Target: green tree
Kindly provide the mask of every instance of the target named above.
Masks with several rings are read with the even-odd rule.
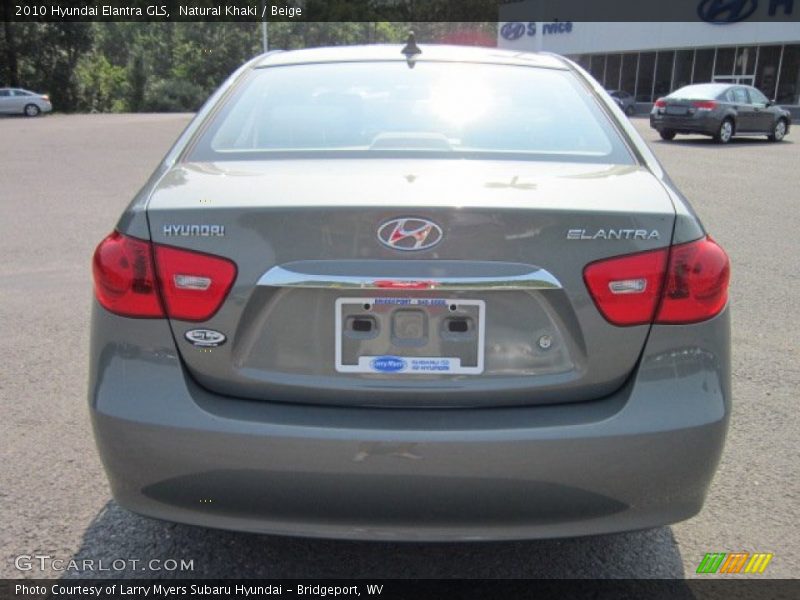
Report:
[[[0,83],[31,88],[51,95],[56,110],[141,111],[194,111],[229,74],[245,61],[261,51],[261,23],[203,22],[166,22],[28,23],[5,21],[0,31]],[[269,23],[270,48],[275,49],[293,49],[327,45],[404,42],[409,30],[414,30],[420,43],[457,43],[493,45],[496,34],[496,22],[473,23],[388,21],[350,22],[349,18],[361,17],[372,7],[371,0],[352,3],[337,1],[307,0],[328,21],[320,22],[281,21]],[[456,15],[459,9],[445,2],[415,2],[397,3],[397,16],[426,14],[434,15],[448,7]],[[464,0],[465,5],[480,4],[484,0]]]
[[[75,77],[77,84],[77,100],[76,109],[93,112],[120,112],[127,108],[126,102],[128,81],[125,67],[112,65],[104,55],[96,52],[83,55],[75,70]]]

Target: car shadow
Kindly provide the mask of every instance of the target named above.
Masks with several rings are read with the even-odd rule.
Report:
[[[749,137],[733,138],[726,144],[720,144],[714,141],[710,136],[697,136],[686,136],[676,137],[672,140],[664,140],[657,137],[647,141],[658,144],[713,148],[723,149],[734,148],[751,148],[758,145],[777,146],[784,144],[790,145],[794,142],[785,138],[779,143],[770,142],[766,137]]]
[[[100,561],[105,568],[116,567],[111,571],[64,571],[64,578],[304,578],[638,578],[684,578],[684,569],[679,549],[670,527],[613,535],[538,541],[442,543],[348,541],[286,537],[230,532],[164,522],[132,514],[110,501],[86,529],[80,548],[72,558],[80,564],[90,560],[97,567]],[[167,559],[193,561],[193,569],[185,571],[147,568],[149,561],[161,561],[155,565],[173,566]],[[124,570],[116,570],[124,561],[128,561]],[[131,568],[131,560],[142,561]]]

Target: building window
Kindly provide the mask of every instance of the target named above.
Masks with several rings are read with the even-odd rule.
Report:
[[[652,102],[652,97],[653,79],[656,56],[655,52],[640,53],[638,73],[638,79],[636,93],[636,100],[639,102]]]
[[[711,48],[712,49],[698,49],[696,53],[694,69],[693,83],[706,83],[712,81],[714,58],[715,49]]]
[[[714,72],[714,80],[731,81],[734,72],[735,48],[729,48],[718,48],[717,51],[716,62]]]
[[[603,82],[605,63],[605,55],[592,55],[591,66],[590,73],[602,86]]]
[[[694,50],[680,50],[676,52],[675,63],[675,67],[672,87],[671,91],[675,90],[690,84],[692,80],[692,67],[694,55]]]
[[[660,51],[657,56],[654,92],[654,99],[663,96],[668,95],[671,90],[671,85],[675,52],[673,51]]]
[[[754,85],[770,99],[776,99],[776,88],[778,69],[781,53],[782,46],[763,46],[759,48],[759,55],[755,81]]]
[[[638,54],[623,54],[622,59],[621,73],[622,75],[620,89],[629,93],[635,95],[636,85],[636,78]]]
[[[607,58],[605,74],[605,87],[609,89],[619,89],[620,82],[621,55],[617,54],[609,54]]]
[[[800,104],[800,45],[785,45],[783,52],[780,73],[777,85],[777,91],[776,98],[778,103],[783,104]]]
[[[749,84],[753,81],[749,78],[755,74],[756,62],[758,52],[756,46],[747,46],[743,47],[737,47],[736,52],[734,74],[738,76],[746,78],[741,80],[739,83],[744,83]]]

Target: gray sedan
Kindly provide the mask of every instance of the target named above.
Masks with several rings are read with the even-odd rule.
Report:
[[[18,88],[0,88],[0,114],[23,114],[27,116],[32,117],[52,111],[52,105],[48,95],[40,94],[31,91]]]
[[[554,55],[410,44],[316,49],[262,54],[237,71],[205,105],[95,252],[89,399],[97,445],[118,504],[151,517],[218,528],[312,536],[401,540],[477,540],[587,535],[657,526],[690,518],[700,510],[723,449],[731,407],[728,260],[644,142],[599,85],[571,61]]]
[[[710,136],[719,143],[727,143],[735,136],[767,136],[770,141],[781,141],[789,131],[792,115],[786,110],[776,105],[757,89],[752,86],[708,83],[686,86],[655,102],[650,115],[650,124],[664,140],[672,140],[676,134],[702,134]]]
[[[636,110],[636,101],[633,95],[623,90],[609,90],[608,93],[617,103],[627,116],[631,116],[635,114]]]

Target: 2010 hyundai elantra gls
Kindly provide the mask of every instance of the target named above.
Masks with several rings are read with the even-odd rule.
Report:
[[[730,410],[729,261],[610,96],[578,66],[556,55],[408,44],[268,53],[241,67],[207,102],[95,252],[89,401],[97,443],[117,503],[136,513],[183,523],[256,532],[349,538],[443,540],[532,538],[592,534],[657,526],[689,518],[700,510],[722,451]]]

